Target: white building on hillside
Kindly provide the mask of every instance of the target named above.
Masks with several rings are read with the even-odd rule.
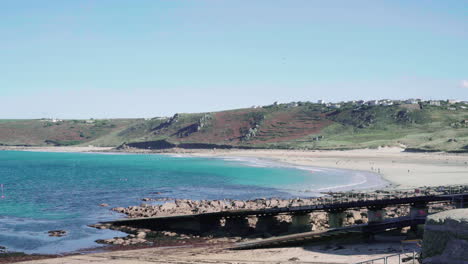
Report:
[[[404,103],[409,104],[418,104],[418,100],[414,99],[409,99],[404,101],[406,102]]]

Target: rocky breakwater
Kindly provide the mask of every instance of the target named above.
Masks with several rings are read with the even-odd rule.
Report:
[[[441,264],[448,263],[446,264],[468,263],[468,209],[456,209],[442,212],[429,216],[426,222],[423,240],[423,244],[422,253],[423,263]]]
[[[310,205],[320,203],[323,198],[308,198],[304,199],[300,198],[292,199],[285,199],[271,198],[269,199],[257,199],[244,201],[240,200],[197,200],[177,199],[172,202],[168,202],[158,205],[153,205],[144,203],[139,206],[121,207],[113,208],[112,210],[117,212],[126,214],[130,218],[165,216],[182,215],[206,213],[234,210],[248,209],[253,210],[258,210],[270,208],[288,207]],[[313,218],[317,220],[317,225],[324,226],[326,222],[326,215],[323,213],[312,213]],[[290,222],[290,216],[282,215],[277,217],[281,221]],[[145,202],[150,200],[148,198],[144,198]]]
[[[235,210],[258,210],[272,208],[290,207],[323,204],[332,201],[349,202],[358,200],[381,199],[408,197],[414,195],[425,195],[444,194],[447,189],[423,188],[410,191],[392,190],[356,193],[329,193],[324,197],[305,198],[283,199],[276,198],[247,200],[199,200],[177,199],[168,201],[168,198],[157,197],[162,193],[154,192],[155,198],[142,198],[143,203],[137,206],[111,208],[113,211],[125,214],[130,218],[158,217],[180,215],[186,215]],[[292,222],[292,215],[278,215],[273,217],[276,224],[270,224],[266,230],[262,224],[258,225],[260,218],[253,216],[247,217],[249,227],[249,231],[241,234],[228,230],[232,225],[227,224],[227,219],[220,219],[219,226],[208,232],[200,234],[204,237],[231,237],[240,236],[253,238],[279,234],[288,232]],[[141,243],[151,243],[162,237],[173,237],[186,238],[186,234],[179,230],[157,230],[139,229],[134,227],[105,224],[97,224],[92,227],[104,229],[108,228],[125,232],[131,234],[125,238],[116,238],[99,242],[110,244],[129,245]],[[354,208],[341,213],[342,226],[368,223],[368,208]],[[317,231],[330,228],[330,214],[321,210],[309,214],[310,231]],[[392,218],[406,216],[410,214],[410,205],[398,205],[384,208],[384,218]],[[454,208],[449,203],[432,203],[428,209],[429,213],[434,213]],[[406,234],[408,228],[401,231]],[[147,237],[157,238],[152,240]]]
[[[171,246],[176,245],[185,244],[189,241],[193,241],[198,242],[204,239],[199,236],[180,234],[174,232],[166,231],[156,231],[148,229],[132,227],[128,226],[115,226],[108,223],[103,224],[98,224],[90,225],[90,227],[101,229],[108,229],[117,230],[129,234],[125,237],[116,237],[109,239],[103,239],[95,241],[101,244],[107,244],[117,246],[149,246],[154,245]]]
[[[328,198],[321,197],[317,198],[306,198],[284,199],[275,198],[265,199],[257,199],[244,201],[240,200],[188,200],[177,199],[172,202],[168,202],[161,204],[153,204],[144,203],[139,206],[121,207],[113,208],[112,210],[126,215],[131,218],[181,215],[185,215],[235,210],[246,210],[244,209],[258,210],[271,208],[290,207],[311,205],[324,203]],[[345,211],[343,222],[344,226],[350,225],[368,223],[367,208],[355,209]],[[314,212],[309,214],[310,218],[311,230],[321,230],[329,228],[329,218],[327,212]],[[385,218],[391,218],[409,215],[409,205],[399,205],[385,208]],[[274,217],[281,223],[291,223],[291,215],[279,215]],[[448,206],[445,204],[431,205],[430,210],[445,210]],[[255,217],[249,217],[249,225],[254,228],[258,219]],[[349,201],[360,198],[350,198]],[[151,201],[147,198],[144,198],[145,201]],[[220,225],[223,226],[223,220]]]

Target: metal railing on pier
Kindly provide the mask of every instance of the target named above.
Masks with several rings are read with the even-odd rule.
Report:
[[[418,259],[420,254],[415,251],[414,251],[410,253],[400,253],[387,256],[368,260],[360,262],[353,264],[394,264],[398,263],[399,264],[403,263],[414,264],[418,264],[420,263]]]
[[[403,198],[408,198],[426,196],[447,195],[451,195],[464,194],[468,193],[468,185],[458,185],[454,186],[450,186],[430,187],[398,189],[386,191],[379,190],[370,192],[323,192],[324,196],[318,198],[313,204],[331,204],[351,202],[372,201],[379,200],[383,200]]]

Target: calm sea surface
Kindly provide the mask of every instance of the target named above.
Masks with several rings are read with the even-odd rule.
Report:
[[[0,245],[5,246],[11,251],[20,251],[28,253],[55,253],[68,252],[97,246],[94,240],[110,238],[122,234],[114,231],[93,229],[86,226],[101,221],[124,217],[110,211],[108,207],[99,207],[100,203],[107,203],[112,207],[138,205],[144,197],[160,198],[209,199],[246,199],[271,197],[312,196],[314,192],[302,192],[306,190],[318,190],[323,188],[353,184],[362,179],[345,171],[307,168],[302,169],[277,166],[270,162],[259,160],[213,159],[208,158],[176,157],[157,155],[131,155],[109,154],[0,151],[0,184],[4,185],[3,192],[4,197],[0,199]],[[69,235],[60,238],[48,236],[47,230],[66,229]]]

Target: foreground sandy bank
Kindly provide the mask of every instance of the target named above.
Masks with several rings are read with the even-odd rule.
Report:
[[[381,257],[390,255],[396,252],[406,252],[410,257],[413,246],[403,246],[399,243],[388,243],[383,243],[343,245],[330,245],[280,248],[260,249],[236,251],[225,249],[231,245],[225,243],[192,247],[154,248],[131,250],[117,251],[84,255],[69,256],[62,258],[39,260],[28,262],[19,262],[29,264],[33,263],[40,264],[84,264],[91,263],[114,264],[138,264],[161,263],[175,263],[186,264],[190,263],[233,264],[286,263],[331,263],[352,263]],[[387,263],[398,263],[398,258],[393,261],[391,260]]]
[[[383,148],[381,149],[367,149],[343,151],[312,151],[290,150],[205,150],[192,151],[182,150],[178,153],[185,153],[196,156],[207,157],[249,157],[274,159],[279,161],[297,165],[302,165],[346,169],[374,172],[382,175],[384,179],[392,183],[397,187],[406,188],[424,186],[436,186],[445,185],[468,184],[468,154],[428,153],[408,153],[399,148]]]

